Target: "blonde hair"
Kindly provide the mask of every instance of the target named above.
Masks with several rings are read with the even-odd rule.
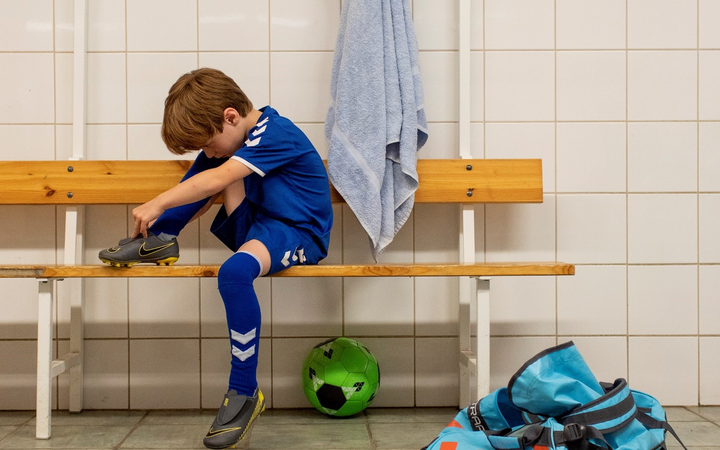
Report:
[[[202,148],[216,133],[223,132],[224,110],[232,107],[244,118],[253,108],[252,103],[232,79],[219,70],[208,68],[201,68],[182,75],[171,87],[166,99],[161,133],[163,141],[171,152],[179,155]]]

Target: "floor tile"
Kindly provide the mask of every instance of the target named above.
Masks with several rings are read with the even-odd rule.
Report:
[[[70,413],[67,411],[53,411],[51,421],[52,427],[59,426],[134,426],[147,414],[143,411],[131,411],[123,410],[121,411],[84,411],[80,413]],[[34,417],[28,424],[34,426],[36,422]]]
[[[705,419],[713,422],[720,423],[720,406],[693,406],[686,408],[689,410],[699,415]]]
[[[672,425],[674,429],[686,447],[705,446],[717,446],[720,442],[720,426],[707,422],[678,422]],[[678,444],[672,436],[668,433],[666,437],[666,442],[674,446]]]
[[[313,450],[416,450],[430,443],[457,413],[457,408],[373,408],[349,418],[336,418],[325,415],[313,409],[270,409],[265,411],[254,427],[252,435],[252,449]],[[138,450],[145,449],[203,449],[202,440],[216,412],[208,410],[182,411],[86,411],[77,415],[62,411],[53,411],[53,434],[51,440],[35,440],[34,412],[0,412],[0,449],[55,448],[69,449],[114,448]],[[665,407],[668,418],[689,450],[720,450],[720,426],[710,421],[720,421],[720,407]],[[673,450],[682,449],[669,433],[666,444]]]
[[[685,422],[689,421],[692,422],[703,421],[704,419],[694,412],[687,408],[683,407],[664,407],[666,414],[667,419],[671,425],[676,422]]]
[[[424,447],[437,437],[440,432],[446,427],[449,421],[440,423],[424,422],[403,422],[399,421],[395,423],[374,423],[370,424],[370,430],[374,441],[378,450],[393,450],[418,449]]]
[[[0,426],[0,441],[18,428],[17,426]]]
[[[170,448],[193,449],[200,449],[204,448],[202,441],[208,430],[209,425],[144,425],[140,424],[127,439],[120,448],[127,449],[163,449]]]
[[[35,416],[35,411],[0,411],[0,426],[19,425],[23,424]]]
[[[202,410],[204,411],[150,411],[142,421],[142,425],[204,425],[209,427],[218,411]]]
[[[317,423],[310,426],[306,424],[287,424],[280,428],[271,424],[265,424],[259,421],[253,429],[251,445],[253,449],[281,449],[285,450],[298,449],[344,449],[351,450],[360,449],[371,450],[372,447],[365,423],[352,422]]]
[[[365,423],[366,420],[364,412],[350,417],[333,417],[322,413],[314,409],[270,409],[263,412],[258,423],[269,424],[301,424],[344,423]]]
[[[410,423],[417,422],[435,422],[448,424],[458,413],[458,408],[385,408],[383,409],[371,409],[366,411],[367,417],[369,423],[390,423],[405,422]]]
[[[35,425],[24,425],[1,441],[0,442],[0,449],[41,448],[48,448],[83,449],[87,448],[100,449],[112,448],[120,444],[132,429],[132,426],[53,426],[51,440],[35,440]]]

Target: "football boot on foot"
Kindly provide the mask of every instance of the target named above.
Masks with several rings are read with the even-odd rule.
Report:
[[[177,261],[179,257],[179,249],[176,237],[169,240],[162,239],[149,231],[147,239],[140,235],[136,237],[127,238],[120,241],[117,246],[106,249],[99,252],[99,259],[103,262],[113,266],[120,267],[125,266],[129,267],[138,263],[154,263],[158,265],[171,265]]]
[[[208,448],[213,449],[231,448],[236,449],[248,449],[250,442],[250,434],[255,421],[265,409],[265,402],[264,397],[260,389],[256,389],[254,396],[250,397],[243,395],[237,394],[235,390],[229,390],[225,397],[216,417],[203,441],[204,445]]]

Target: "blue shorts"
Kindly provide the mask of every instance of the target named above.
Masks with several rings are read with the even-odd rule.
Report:
[[[275,273],[294,265],[301,264],[316,264],[326,256],[326,252],[320,249],[313,241],[309,234],[300,229],[291,227],[285,223],[269,217],[259,212],[257,206],[246,199],[228,216],[224,206],[221,206],[211,226],[211,232],[231,250],[235,252],[247,241],[255,239],[263,243],[270,253],[271,265],[268,275]]]

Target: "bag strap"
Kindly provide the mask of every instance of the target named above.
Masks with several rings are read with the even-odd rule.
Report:
[[[522,412],[522,417],[525,424],[531,424],[540,422],[544,422],[548,417],[549,416],[545,416],[533,414],[525,411]]]
[[[528,447],[538,446],[551,448],[560,446],[564,446],[570,450],[606,450],[612,448],[601,432],[593,427],[587,427],[577,424],[566,425],[562,431],[553,431],[539,423],[528,425],[522,436],[512,437],[497,433],[486,432],[489,442],[495,450],[522,450]],[[604,444],[600,446],[590,442],[591,438]]]
[[[604,395],[593,401],[572,410],[556,419],[562,425],[577,424],[587,427],[592,427],[605,434],[613,432],[625,427],[634,420],[637,414],[637,409],[634,399],[626,381],[622,379],[618,379],[607,389]]]
[[[638,411],[636,419],[641,423],[648,429],[663,429],[672,434],[672,435],[680,444],[685,450],[688,450],[677,434],[672,427],[667,421],[661,421],[654,418],[649,415],[643,411]]]

